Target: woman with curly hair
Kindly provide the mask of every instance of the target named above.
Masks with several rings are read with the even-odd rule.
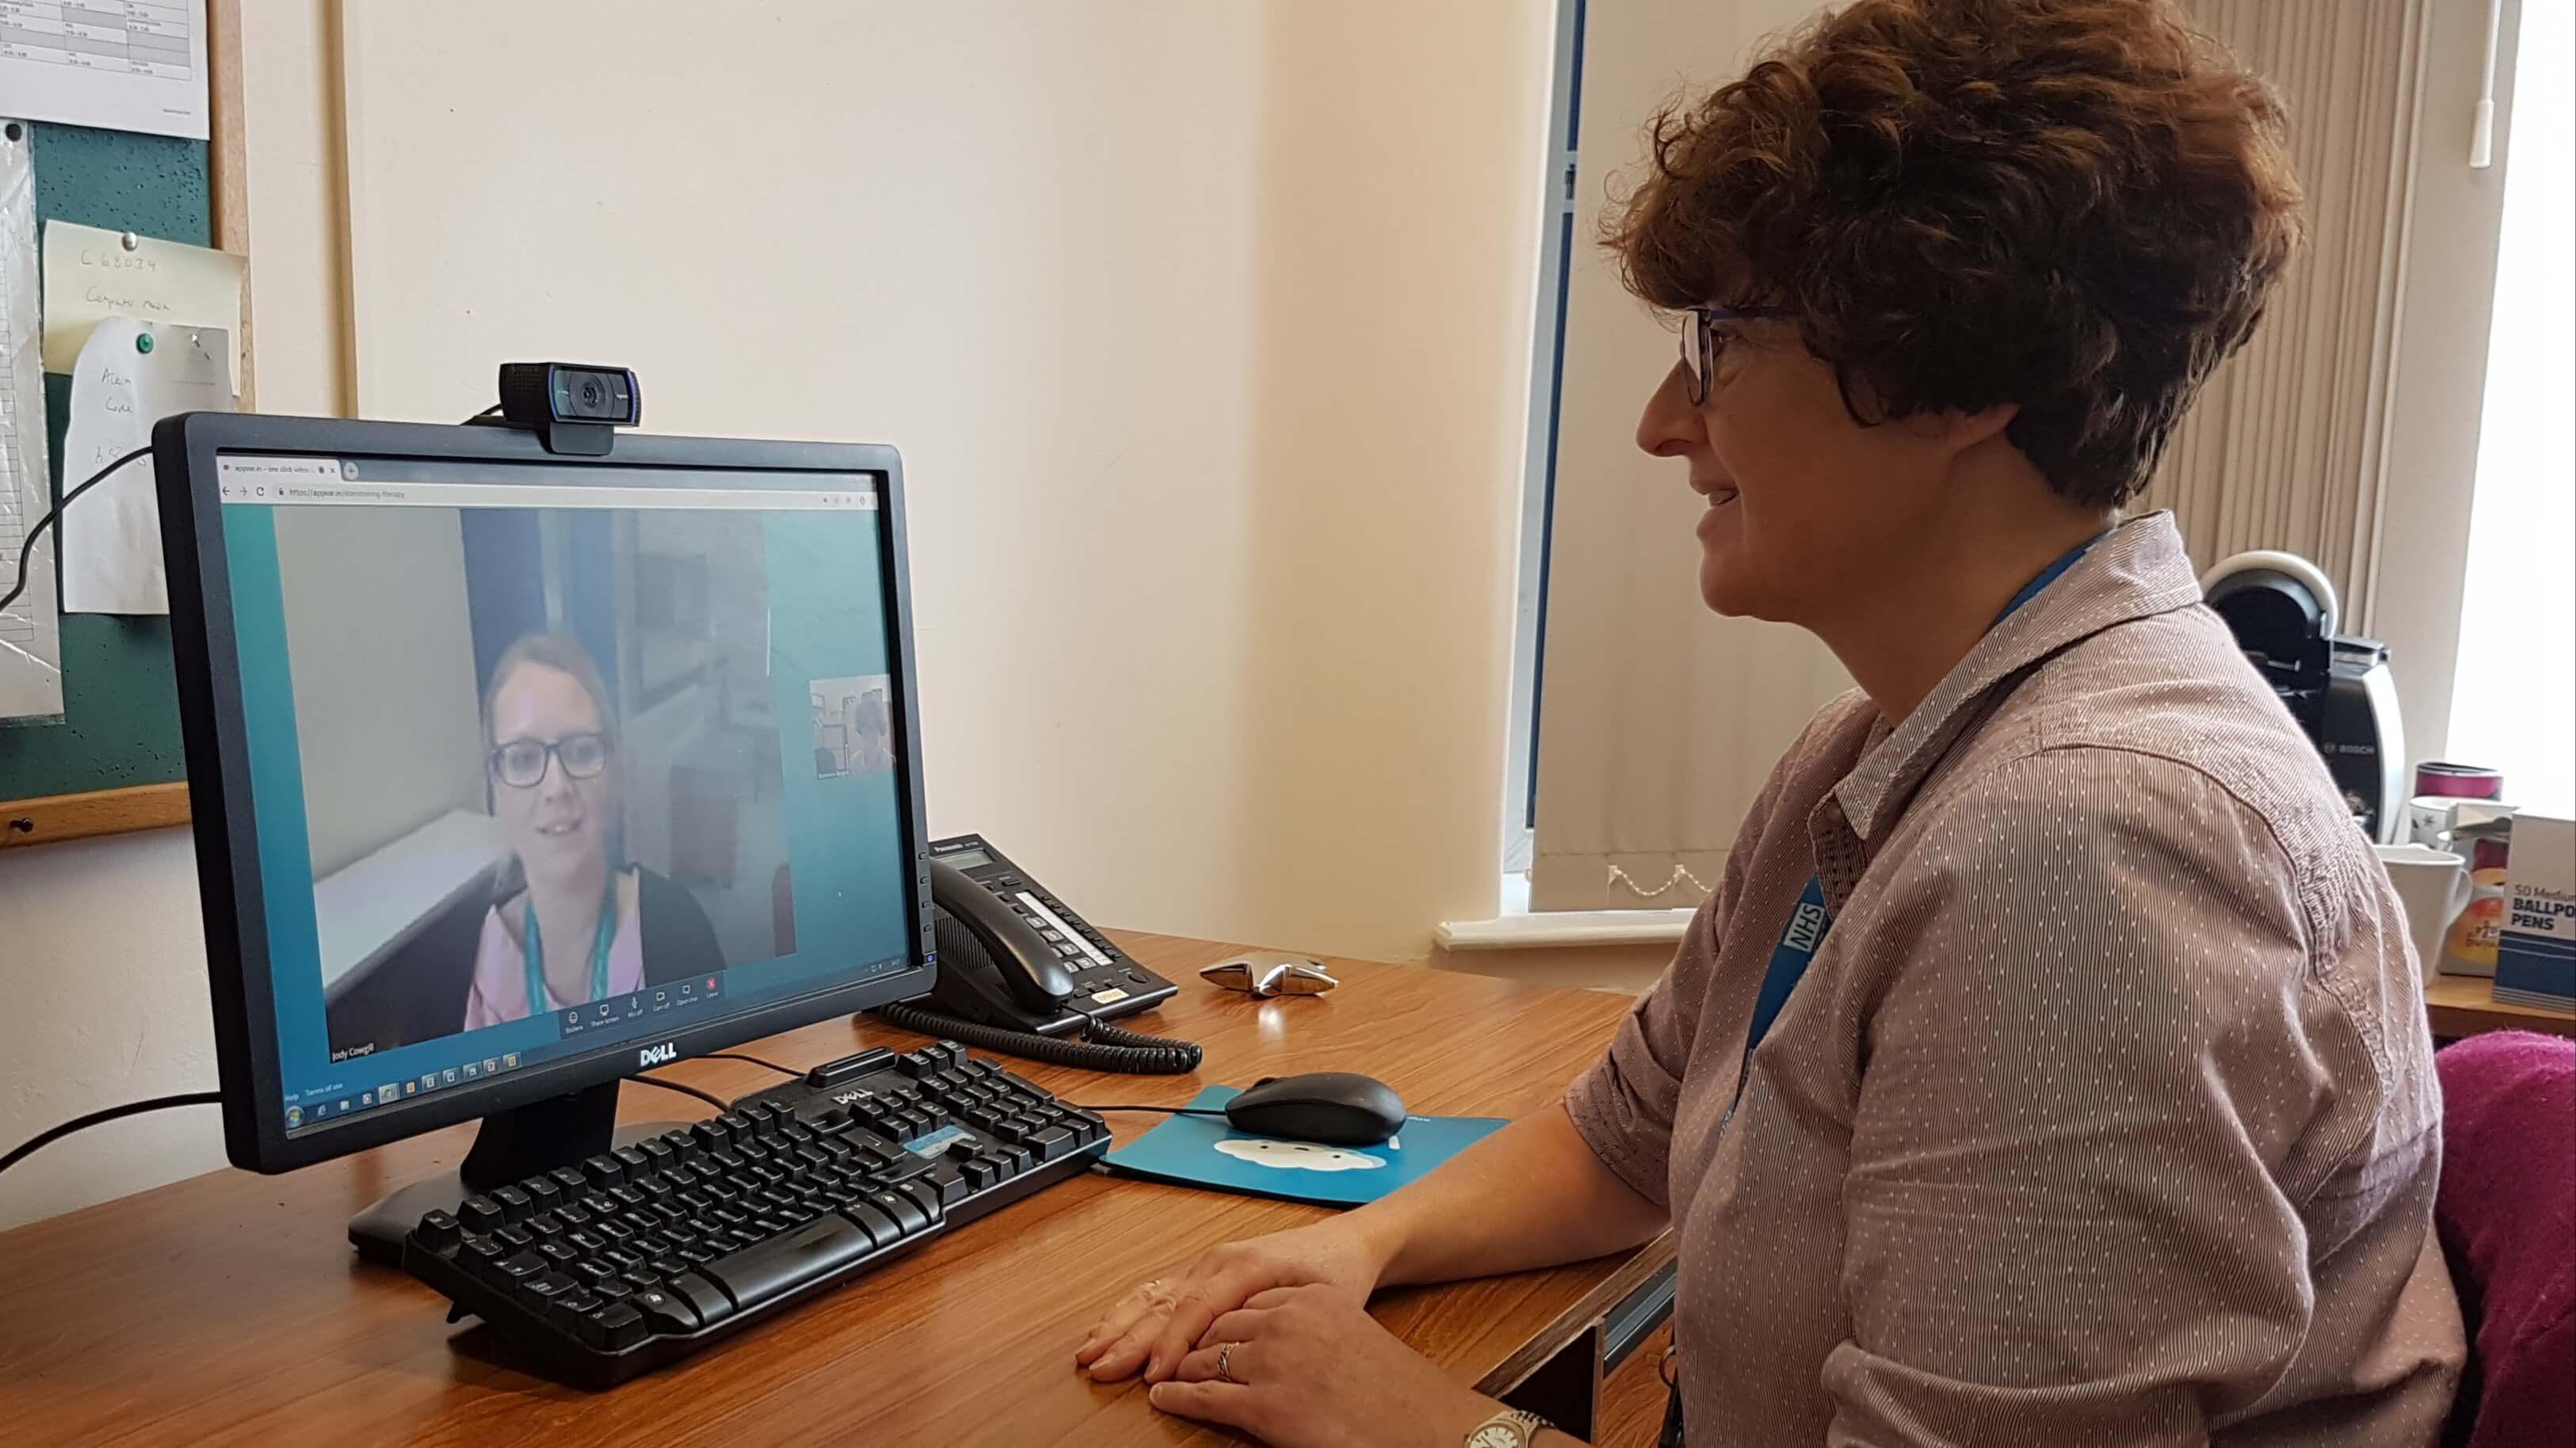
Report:
[[[1676,1386],[1667,1437],[1702,1445],[2425,1445],[2436,1441],[2464,1355],[2458,1311],[2430,1225],[2440,1146],[2431,1047],[2400,907],[2313,749],[2206,608],[2169,515],[2123,516],[2209,371],[2248,338],[2301,230],[2278,101],[2160,0],[1858,0],[1793,34],[1738,80],[1654,126],[1651,169],[1605,228],[1633,292],[1682,319],[1681,358],[1646,404],[1636,438],[1703,498],[1697,590],[1713,611],[1798,624],[1830,645],[1860,687],[1823,710],[1776,768],[1675,961],[1558,1109],[1515,1124],[1412,1188],[1328,1222],[1213,1249],[1117,1302],[1075,1356],[1096,1380],[1143,1374],[1157,1406],[1288,1445],[1512,1446],[1573,1440],[1463,1389],[1376,1326],[1363,1307],[1373,1288],[1537,1268],[1677,1235]]]

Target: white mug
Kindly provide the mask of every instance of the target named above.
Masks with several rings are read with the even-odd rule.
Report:
[[[2471,899],[2473,886],[2461,855],[2414,844],[2374,846],[2405,911],[2423,982],[2429,983],[2438,967],[2447,928]]]

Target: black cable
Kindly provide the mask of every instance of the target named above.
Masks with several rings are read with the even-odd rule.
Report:
[[[739,1061],[759,1066],[791,1077],[802,1078],[807,1075],[806,1071],[788,1067],[747,1054],[736,1052],[711,1052],[702,1054],[694,1058],[703,1060],[716,1059]]]
[[[1067,1107],[1096,1113],[1119,1112],[1144,1112],[1183,1116],[1222,1118],[1227,1114],[1222,1110],[1196,1109],[1141,1105],[1097,1105],[1082,1103],[1064,1102]]]
[[[1072,1068],[1130,1074],[1189,1074],[1197,1069],[1203,1054],[1196,1043],[1167,1041],[1092,1022],[1089,1041],[1058,1040],[1030,1032],[965,1021],[908,1001],[877,1008],[873,1015],[899,1028],[935,1038],[948,1038],[987,1050]]]
[[[218,1092],[195,1092],[142,1100],[100,1110],[57,1125],[24,1142],[0,1159],[0,1171],[4,1171],[41,1148],[60,1138],[86,1128],[123,1117],[171,1107],[220,1103],[222,1098]]]
[[[639,1073],[623,1079],[655,1086],[694,1097],[714,1107],[720,1115],[732,1109],[730,1104],[710,1093],[695,1087],[645,1074]]]
[[[61,498],[24,536],[14,584],[5,595],[0,595],[0,610],[4,610],[17,600],[27,588],[29,563],[40,535],[50,526],[59,533],[59,520],[62,513],[74,500],[124,466],[151,453],[151,447],[147,445],[130,451],[110,462],[79,484],[66,491]]]

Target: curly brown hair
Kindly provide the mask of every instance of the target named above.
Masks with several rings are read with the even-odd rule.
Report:
[[[1602,225],[1631,291],[1661,309],[1714,304],[1781,307],[1794,318],[1807,349],[1836,368],[1846,405],[1863,424],[1910,414],[2019,404],[2007,435],[2060,495],[2087,506],[2118,506],[2145,486],[2174,426],[2213,367],[2248,338],[2301,235],[2300,192],[2287,162],[2285,113],[2277,96],[2162,0],[1860,0],[1792,31],[1743,76],[1693,106],[1668,109],[1652,125],[1652,165]]]

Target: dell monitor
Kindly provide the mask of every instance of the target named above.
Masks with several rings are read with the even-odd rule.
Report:
[[[472,1119],[483,1129],[459,1174],[406,1189],[351,1225],[362,1252],[391,1254],[428,1207],[607,1149],[617,1082],[643,1068],[927,992],[934,969],[898,455],[879,446],[618,435],[606,456],[559,455],[526,430],[199,413],[163,422],[154,439],[175,659],[205,921],[228,1157],[238,1167],[275,1173]],[[871,713],[873,748],[845,758],[825,732],[854,702]]]

